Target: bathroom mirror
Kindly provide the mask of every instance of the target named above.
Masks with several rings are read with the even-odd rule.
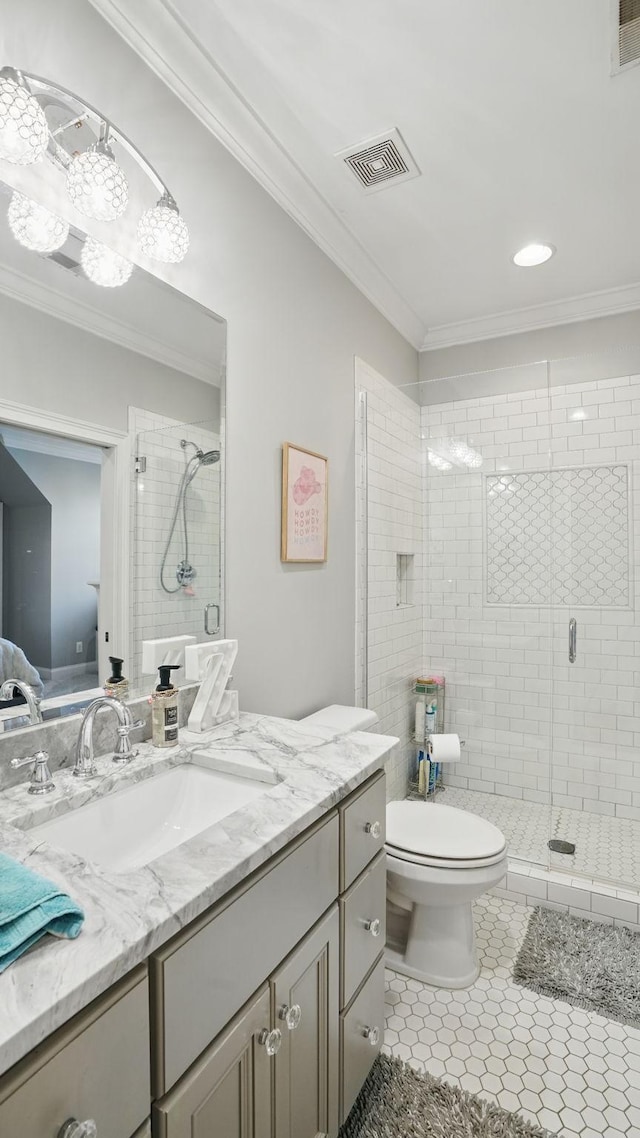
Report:
[[[121,658],[132,696],[150,688],[150,678],[142,676],[142,640],[188,633],[200,641],[219,634],[223,627],[222,590],[223,556],[225,321],[138,267],[121,287],[102,287],[87,279],[81,264],[85,234],[72,227],[62,248],[47,254],[23,247],[8,214],[14,191],[0,182],[0,341],[3,365],[0,392],[0,682],[13,679],[29,682],[40,698],[43,720],[77,712],[100,690],[111,672],[109,656]],[[0,730],[28,725],[29,708],[18,688],[4,691],[0,704]]]

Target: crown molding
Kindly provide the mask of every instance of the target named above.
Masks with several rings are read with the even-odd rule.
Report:
[[[640,282],[620,287],[586,294],[579,296],[473,319],[433,327],[427,332],[420,350],[427,351],[510,335],[627,312],[640,309]]]
[[[152,359],[181,373],[189,375],[211,384],[213,380],[212,369],[200,360],[189,356],[77,299],[59,292],[55,289],[8,266],[0,264],[0,292],[41,311],[125,348]]]
[[[419,348],[425,337],[426,325],[328,202],[284,149],[265,124],[173,10],[170,0],[90,0],[91,4],[125,41],[234,157],[341,270],[382,314],[415,348]]]

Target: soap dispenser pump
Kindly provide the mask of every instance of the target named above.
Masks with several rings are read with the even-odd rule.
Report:
[[[178,690],[172,683],[171,672],[178,669],[181,665],[160,665],[158,669],[159,677],[159,682],[151,696],[152,712],[152,744],[156,747],[173,747],[177,745],[178,739]]]
[[[123,659],[109,656],[109,660],[111,667],[112,673],[104,685],[104,690],[106,695],[116,698],[123,702],[128,698],[129,692],[129,681],[122,675]]]

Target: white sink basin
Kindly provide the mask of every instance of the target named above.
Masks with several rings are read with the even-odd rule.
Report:
[[[32,828],[31,835],[113,869],[122,871],[145,865],[196,835],[261,795],[268,789],[264,781],[258,781],[188,763],[168,770]]]

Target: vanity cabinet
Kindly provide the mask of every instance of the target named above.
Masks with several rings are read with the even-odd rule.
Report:
[[[149,1025],[147,969],[142,965],[50,1037],[10,1071],[0,1082],[0,1135],[4,1138],[56,1138],[62,1125],[71,1118],[81,1121],[92,1118],[97,1124],[98,1138],[132,1138],[140,1130],[143,1135],[149,1112]]]
[[[338,913],[335,904],[264,986],[182,1078],[175,1088],[153,1106],[153,1138],[272,1138],[274,1119],[277,1138],[319,1138],[337,1133],[338,1101]]]
[[[341,859],[340,928],[340,1050],[339,1117],[340,1125],[345,1121],[382,1045],[384,1032],[384,951],[386,926],[386,859],[384,851],[386,806],[386,781],[383,772],[374,776],[340,806]]]
[[[336,1134],[338,1127],[339,1002],[339,919],[336,905],[312,931],[285,962],[271,980],[272,1003],[275,1025],[281,1032],[282,1043],[274,1062],[275,1084],[275,1133],[278,1138],[314,1138]]]
[[[335,810],[260,870],[150,958],[153,1033],[152,1086],[154,1097],[161,1097],[189,1067],[336,900],[338,891],[338,817]]]
[[[382,1043],[384,1000],[385,857],[384,853],[385,779],[380,772],[308,829],[126,977],[0,1079],[0,1138],[55,1138],[67,1119],[96,1119],[99,1138],[336,1138]]]
[[[271,1028],[271,1001],[269,989],[266,985],[193,1066],[169,1095],[154,1105],[152,1118],[154,1138],[272,1138],[272,1092],[271,1059],[266,1046]]]

